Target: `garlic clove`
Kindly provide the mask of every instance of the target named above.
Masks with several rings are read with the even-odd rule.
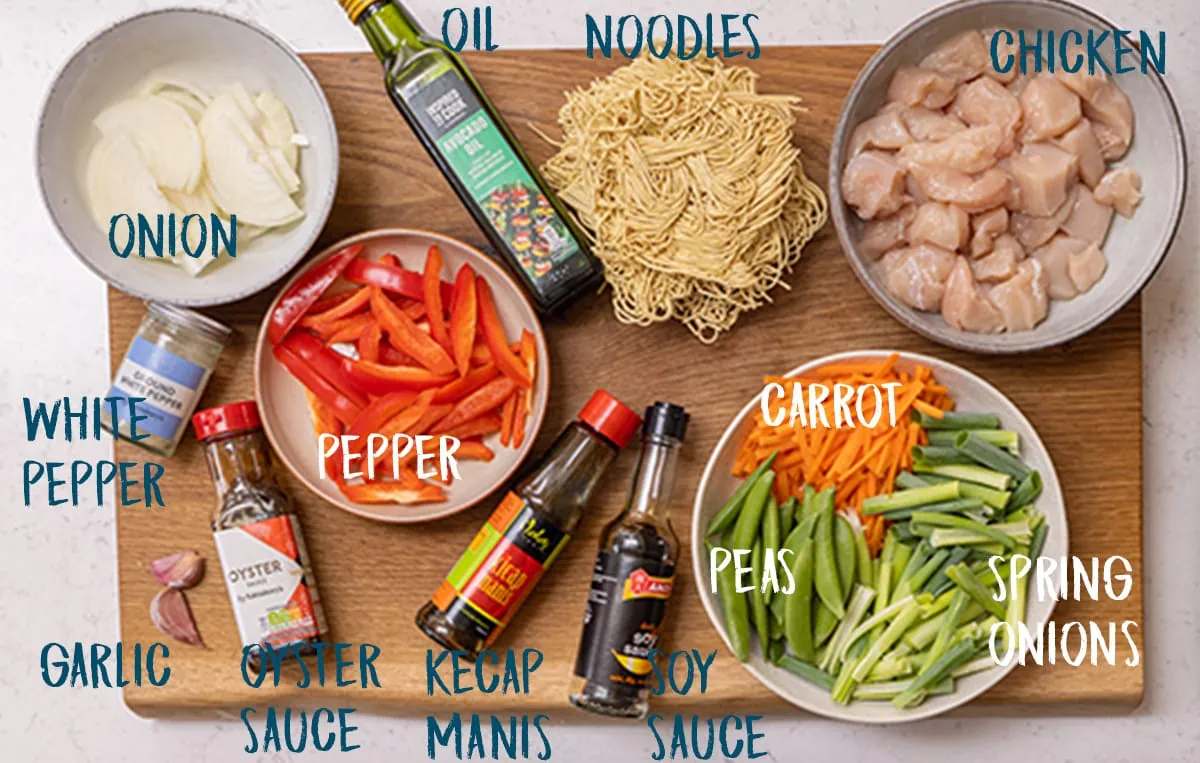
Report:
[[[185,643],[198,646],[203,645],[184,593],[177,588],[163,588],[150,603],[150,619],[155,626],[166,635]]]
[[[163,584],[176,589],[186,589],[194,586],[201,580],[204,570],[204,560],[196,550],[185,550],[157,559],[149,564],[149,571]]]

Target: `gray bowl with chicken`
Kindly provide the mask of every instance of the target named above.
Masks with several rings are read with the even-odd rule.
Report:
[[[1186,148],[1177,108],[1156,66],[1160,40],[1153,36],[1147,49],[1121,53],[1122,73],[1115,73],[1114,25],[1089,11],[1058,0],[966,0],[932,10],[894,35],[863,69],[846,99],[834,136],[830,165],[831,209],[841,244],[858,278],[887,311],[919,334],[948,346],[983,353],[1018,353],[1055,346],[1085,334],[1115,314],[1145,286],[1169,250],[1181,218],[1187,182]],[[1020,54],[1021,33],[1027,45],[1038,39],[1055,61],[1055,72],[1035,53]],[[1087,47],[1089,30],[1098,43]]]

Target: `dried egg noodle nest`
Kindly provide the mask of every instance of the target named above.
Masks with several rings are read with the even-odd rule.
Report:
[[[726,67],[720,61],[641,58],[580,90],[569,92],[557,119],[564,135],[557,154],[543,166],[544,175],[575,212],[592,239],[596,255],[603,261],[619,321],[643,326],[673,318],[681,321],[702,341],[709,344],[733,326],[739,315],[768,301],[768,293],[798,261],[803,247],[827,219],[827,200],[822,190],[805,176],[799,152],[791,139],[798,98],[757,94],[755,73],[744,67]]]

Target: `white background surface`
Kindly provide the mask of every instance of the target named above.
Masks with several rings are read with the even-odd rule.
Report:
[[[168,761],[289,760],[290,756],[247,756],[241,724],[146,722],[127,713],[116,690],[47,689],[39,677],[38,652],[46,641],[114,642],[117,636],[112,508],[23,509],[19,465],[25,458],[98,459],[110,456],[109,444],[25,443],[21,400],[100,394],[109,385],[104,293],[101,283],[73,259],[51,228],[35,188],[32,155],[37,111],[52,74],[73,48],[101,27],[125,15],[170,3],[140,0],[6,0],[0,4],[0,222],[4,236],[4,271],[0,278],[0,336],[6,355],[0,366],[0,505],[4,511],[0,546],[0,759],[15,761]],[[1200,366],[1200,273],[1197,217],[1188,214],[1173,252],[1145,295],[1145,344],[1146,702],[1128,717],[957,718],[895,728],[859,728],[796,715],[766,725],[769,760],[853,761],[888,760],[1200,761],[1200,594],[1197,590],[1200,531],[1200,405],[1195,378]],[[495,41],[505,47],[580,47],[584,41],[583,13],[757,12],[756,31],[764,43],[880,41],[933,3],[916,0],[775,0],[723,6],[679,0],[675,3],[497,0]],[[1089,5],[1122,27],[1168,31],[1168,80],[1189,126],[1193,152],[1200,151],[1193,128],[1200,123],[1200,21],[1193,0],[1090,0]],[[366,49],[333,0],[226,0],[199,3],[252,17],[302,50]],[[645,727],[567,725],[564,712],[550,730],[555,760],[622,760],[649,760],[653,739]],[[354,760],[419,760],[425,758],[425,722],[362,716]],[[442,4],[421,0],[409,4],[427,26],[438,30]]]

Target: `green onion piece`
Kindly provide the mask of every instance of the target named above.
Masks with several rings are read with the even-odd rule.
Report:
[[[963,561],[971,551],[967,548],[957,547],[950,551],[949,556],[937,571],[922,588],[922,592],[931,594],[942,589],[943,585],[949,581],[946,571],[949,567]],[[934,548],[938,546],[933,542]]]
[[[896,596],[902,596],[919,593],[924,585],[942,566],[945,561],[949,558],[950,552],[946,550],[938,550],[931,555],[912,575],[902,581],[896,592]]]
[[[916,622],[920,615],[919,605],[913,600],[891,621],[881,636],[870,645],[867,652],[855,667],[852,676],[855,682],[860,683],[866,679],[875,665],[884,653],[897,643],[905,632]]]
[[[947,569],[948,576],[961,589],[987,611],[999,618],[1005,617],[1006,613],[1005,607],[1000,602],[996,601],[989,589],[962,563]]]
[[[904,471],[897,474],[894,480],[896,487],[904,490],[908,490],[923,487],[927,487],[935,483],[919,477],[908,471]]]
[[[956,439],[961,432],[970,431],[981,439],[998,447],[1003,448],[1014,455],[1019,455],[1019,436],[1015,431],[1001,430],[930,430],[926,432],[930,445],[953,447]]]
[[[954,449],[959,453],[986,467],[1006,474],[1019,481],[1025,479],[1032,471],[1028,466],[1015,456],[980,438],[970,431],[964,431],[955,440]]]
[[[951,678],[959,678],[978,673],[996,666],[995,662],[990,655],[986,655],[965,663],[952,671]]]
[[[953,592],[952,600],[942,624],[938,632],[928,655],[922,666],[922,670],[929,668],[949,647],[959,618],[971,598],[963,591],[959,589]]]
[[[840,660],[844,662],[851,653],[859,640],[877,625],[887,622],[895,617],[910,604],[916,604],[915,597],[909,596],[895,601],[882,610],[877,610],[875,614],[858,625],[845,640],[838,654],[833,655],[833,660]]]
[[[1022,479],[1018,483],[1009,499],[1008,508],[1013,509],[1018,509],[1033,503],[1043,490],[1043,481],[1038,471],[1032,470]]]
[[[995,542],[999,543],[1011,550],[1016,544],[1012,537],[995,526],[987,525],[967,518],[954,515],[925,512],[915,512],[911,519],[914,524],[922,524],[943,527],[963,529],[989,537]]]
[[[828,691],[834,689],[835,677],[820,669],[789,654],[785,654],[778,662],[778,666]]]
[[[945,465],[929,466],[921,464],[913,464],[913,471],[919,474],[934,474],[955,480],[969,482],[985,486],[995,490],[1003,491],[1009,489],[1012,479],[1009,475],[976,465],[949,464]],[[903,491],[900,495],[910,492],[916,491]],[[864,514],[866,506],[866,501],[864,501]],[[961,497],[958,493],[954,497]],[[894,508],[904,508],[899,506]]]
[[[943,484],[897,492],[887,495],[874,496],[863,501],[862,512],[866,515],[881,514],[890,511],[943,502],[960,498],[958,482],[948,482]]]
[[[846,617],[841,620],[829,641],[830,647],[816,663],[824,670],[836,670],[839,665],[839,656],[844,646],[845,641],[864,618],[872,602],[876,598],[876,593],[873,589],[860,585],[856,585],[849,601],[846,612]]]
[[[913,411],[912,418],[926,430],[942,430],[953,429],[974,430],[978,429],[991,430],[996,430],[1000,428],[1000,422],[997,416],[990,414],[950,412],[944,412],[942,418],[936,418],[918,411]]]
[[[910,508],[888,511],[882,515],[889,521],[896,522],[910,518],[915,511],[926,511],[942,513],[959,513],[972,510],[983,509],[985,505],[981,499],[975,498],[960,498],[952,500]]]
[[[893,652],[886,655],[875,664],[866,680],[873,683],[910,676],[916,671],[916,660],[910,655],[892,657]]]
[[[894,591],[900,582],[901,576],[906,568],[913,552],[914,546],[902,542],[898,542],[894,555],[892,566],[892,577],[889,590]],[[903,540],[902,535],[900,531],[903,526],[897,525],[890,529],[896,532],[897,538]],[[896,600],[894,596],[888,598],[889,604]]]
[[[910,707],[922,700],[927,689],[939,683],[950,675],[954,669],[971,659],[976,651],[975,642],[968,640],[963,640],[955,643],[931,665],[912,680],[909,687],[892,699],[892,704],[901,709]]]
[[[1047,534],[1049,529],[1047,524],[1041,523],[1034,531],[1030,544],[1028,556],[1036,565],[1036,560],[1040,558],[1044,547]]]
[[[922,463],[928,465],[953,464],[971,464],[977,462],[970,456],[953,447],[929,445],[914,445],[911,449],[911,453],[914,463]]]
[[[746,496],[755,482],[771,467],[778,454],[778,449],[771,452],[763,462],[742,483],[731,496],[725,505],[711,520],[705,534],[707,538],[719,534],[734,524],[740,512]]]

